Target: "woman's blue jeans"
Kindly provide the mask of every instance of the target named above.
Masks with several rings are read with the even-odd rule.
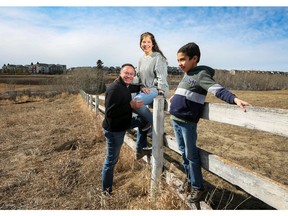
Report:
[[[175,137],[178,144],[179,151],[181,152],[182,158],[182,164],[186,174],[188,181],[190,181],[193,188],[195,188],[199,189],[203,188],[203,180],[201,166],[201,160],[198,147],[196,146],[197,140],[197,124],[195,123],[188,124],[183,122],[179,121],[173,119],[172,122],[174,130]]]
[[[148,94],[144,94],[146,93],[141,92],[134,97],[135,100],[136,98],[136,101],[140,101],[140,100],[144,102],[144,105],[140,108],[133,110],[142,117],[149,123],[152,125],[153,123],[153,116],[148,107],[146,106],[152,103],[154,99],[158,94],[158,92],[156,88],[150,88],[150,93]]]
[[[118,161],[120,153],[121,148],[124,141],[124,138],[126,131],[116,132],[111,132],[104,129],[104,133],[106,140],[106,157],[102,170],[102,191],[105,191],[111,194],[112,190],[113,178],[114,174],[114,170],[115,166]],[[132,118],[131,124],[131,128],[139,127],[139,128],[137,132],[136,147],[136,152],[138,150],[137,149],[141,149],[147,146],[147,132],[148,131],[144,132],[140,129],[145,126],[145,123],[140,117],[136,116]]]

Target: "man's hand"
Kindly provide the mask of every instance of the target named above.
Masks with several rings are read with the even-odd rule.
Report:
[[[144,103],[142,100],[137,101],[134,99],[133,98],[130,102],[130,105],[132,109],[136,109],[142,107]]]

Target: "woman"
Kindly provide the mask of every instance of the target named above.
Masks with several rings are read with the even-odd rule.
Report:
[[[162,95],[167,97],[169,92],[169,86],[167,80],[167,69],[168,65],[165,57],[159,47],[157,43],[153,34],[149,32],[144,32],[140,37],[140,48],[143,50],[144,54],[139,60],[137,69],[136,74],[138,81],[141,85],[141,89],[140,93],[135,96],[135,100],[142,100],[145,105],[148,105],[152,103],[154,98],[158,95]],[[135,109],[135,112],[142,116],[148,123],[142,130],[145,131],[149,130],[151,128],[153,120],[152,114],[147,106],[142,106],[141,108]]]

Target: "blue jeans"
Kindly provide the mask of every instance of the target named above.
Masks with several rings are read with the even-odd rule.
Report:
[[[111,132],[104,129],[104,133],[106,140],[106,147],[107,145],[106,153],[106,157],[102,170],[102,191],[105,191],[111,194],[112,190],[113,178],[114,174],[114,170],[115,166],[118,161],[121,148],[124,141],[124,138],[126,131],[116,132]],[[132,118],[131,124],[131,128],[138,127],[136,145],[136,150],[147,146],[147,132],[142,132],[141,128],[145,126],[145,122],[138,116]]]
[[[153,123],[153,116],[149,109],[146,105],[152,104],[152,103],[154,99],[158,94],[158,92],[156,88],[150,88],[150,93],[148,94],[144,94],[146,93],[141,92],[134,97],[134,100],[135,98],[137,102],[138,101],[142,100],[144,103],[144,105],[140,108],[133,110],[142,117],[149,123],[152,125]]]
[[[195,123],[188,124],[180,121],[174,120],[172,120],[175,135],[179,150],[181,152],[182,158],[182,164],[186,174],[189,183],[190,180],[192,188],[202,189],[203,187],[203,180],[201,166],[201,160],[198,147],[196,146],[197,140],[197,124]]]

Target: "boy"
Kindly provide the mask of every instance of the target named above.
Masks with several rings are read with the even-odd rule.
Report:
[[[205,190],[203,184],[203,180],[201,168],[201,161],[198,148],[197,147],[197,124],[203,109],[207,93],[208,91],[218,98],[230,104],[236,104],[246,112],[245,106],[250,105],[246,102],[241,100],[229,91],[214,81],[213,77],[214,73],[213,69],[207,66],[197,66],[200,59],[200,50],[198,45],[194,43],[188,43],[179,49],[177,53],[177,60],[179,66],[185,74],[178,86],[173,96],[170,100],[170,112],[175,135],[178,147],[182,155],[182,163],[187,177],[188,185],[191,184],[191,191],[188,197],[188,202],[198,202]]]

